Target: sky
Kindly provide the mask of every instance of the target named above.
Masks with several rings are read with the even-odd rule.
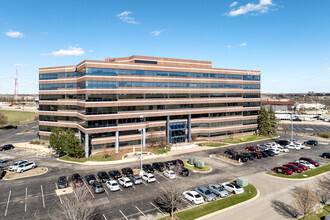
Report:
[[[18,70],[18,94],[38,94],[38,69],[44,67],[75,65],[86,59],[91,60],[102,60],[106,57],[114,58],[138,55],[212,61],[213,67],[219,68],[261,70],[261,93],[287,93],[292,92],[303,93],[311,91],[318,92],[330,92],[330,1],[326,0],[208,0],[124,0],[91,0],[87,1],[81,0],[0,0],[0,94],[13,94],[15,74]]]

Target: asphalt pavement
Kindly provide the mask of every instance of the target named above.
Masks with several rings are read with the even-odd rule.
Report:
[[[18,126],[18,129],[1,129],[0,132],[0,145],[7,144],[9,144],[21,142],[28,142],[32,140],[38,139],[37,133],[38,131],[38,122],[34,121]]]

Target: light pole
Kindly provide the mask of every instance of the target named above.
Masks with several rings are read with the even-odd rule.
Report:
[[[140,115],[141,124],[141,128],[138,130],[140,130],[142,134],[141,143],[141,147],[140,162],[140,176],[144,175],[143,174],[142,163],[142,151],[144,146],[143,146],[145,143],[145,128],[142,127],[142,123],[144,116],[142,115]]]
[[[291,141],[293,141],[293,108],[295,107],[291,106],[292,111],[291,112]]]

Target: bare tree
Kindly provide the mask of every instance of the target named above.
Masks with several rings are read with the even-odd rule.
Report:
[[[170,217],[173,218],[174,214],[174,212],[179,205],[183,202],[182,199],[182,193],[184,190],[183,186],[187,185],[185,184],[184,184],[175,179],[176,180],[172,180],[165,183],[161,183],[159,188],[157,191],[157,199],[155,200],[159,200],[164,206],[169,208]]]
[[[4,115],[4,114],[0,112],[0,125],[2,125],[8,123],[8,117]]]
[[[309,185],[304,185],[306,186],[298,186],[293,195],[292,206],[296,209],[297,209],[299,213],[303,215],[305,220],[306,215],[314,211],[315,206],[319,203],[320,199],[318,195],[311,189]]]
[[[327,176],[316,178],[317,188],[318,186],[317,193],[320,198],[322,204],[324,205],[328,204],[327,203],[330,199],[330,175]]]
[[[92,198],[88,191],[85,187],[80,187],[78,188],[73,188],[74,192],[73,193],[62,196],[62,204],[60,204],[60,211],[57,211],[55,215],[51,217],[54,220],[90,220],[99,219],[97,211],[95,207],[91,202]]]

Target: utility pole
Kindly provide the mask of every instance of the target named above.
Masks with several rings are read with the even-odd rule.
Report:
[[[14,82],[15,82],[14,97],[15,102],[17,102],[18,98],[18,72],[16,67],[16,74]]]
[[[143,165],[142,158],[142,151],[144,147],[145,149],[145,128],[142,127],[142,124],[144,116],[142,115],[140,115],[141,124],[141,128],[138,130],[140,130],[142,134],[141,143],[141,147],[140,162],[140,176],[144,175],[143,174],[142,163]]]

